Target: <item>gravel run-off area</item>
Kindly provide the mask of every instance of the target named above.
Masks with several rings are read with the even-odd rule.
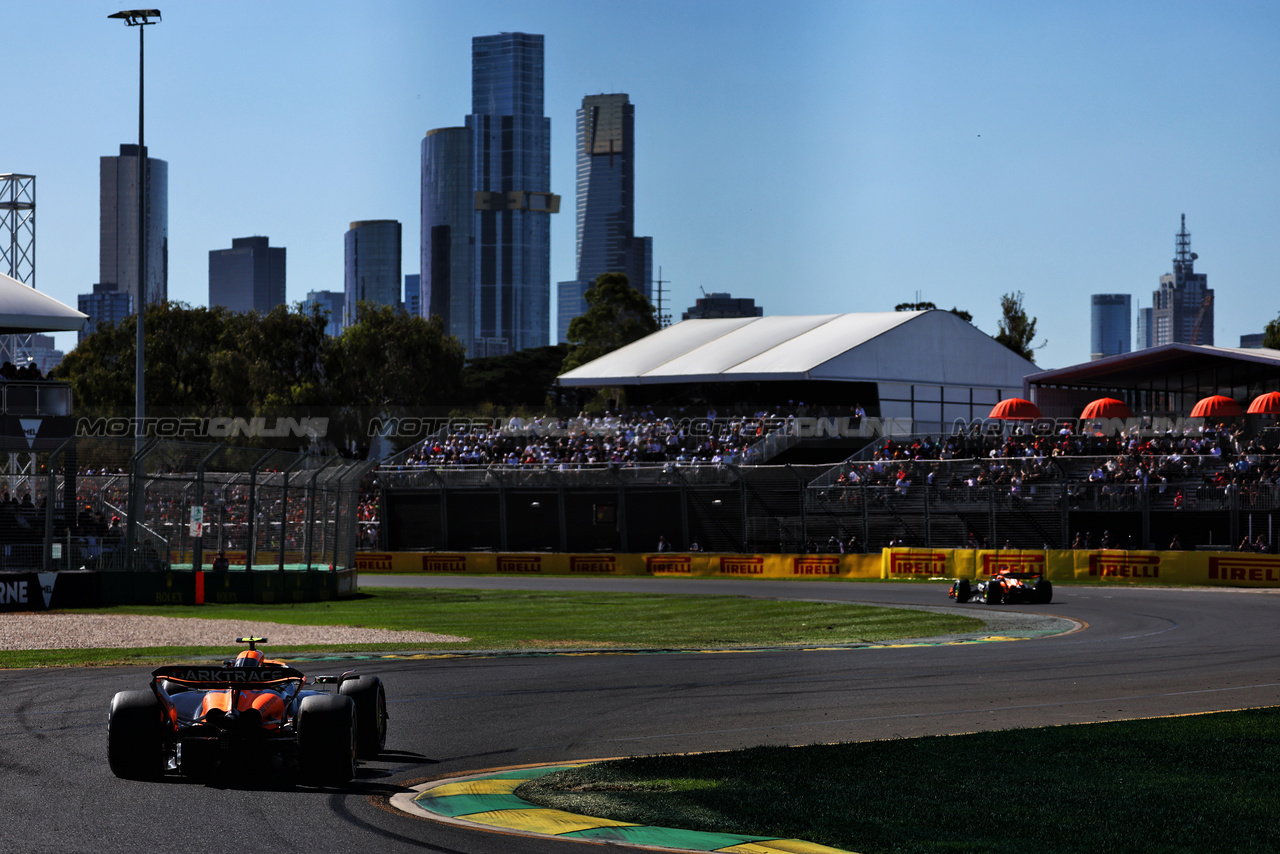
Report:
[[[0,650],[115,648],[172,646],[225,646],[241,636],[266,636],[272,645],[464,642],[466,638],[427,632],[403,631],[337,626],[305,626],[253,621],[99,614],[18,612],[0,614]]]

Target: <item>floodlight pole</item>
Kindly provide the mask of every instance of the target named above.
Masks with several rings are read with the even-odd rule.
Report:
[[[136,541],[136,532],[143,506],[141,487],[142,452],[146,434],[145,421],[145,341],[144,322],[148,265],[148,247],[146,225],[147,178],[144,133],[144,42],[145,26],[153,25],[161,19],[159,9],[123,10],[108,16],[112,19],[122,19],[128,27],[137,27],[139,32],[139,91],[137,173],[138,195],[137,202],[138,252],[137,292],[135,302],[136,324],[135,407],[135,477],[131,489],[131,506],[127,528],[128,554],[132,557]]]

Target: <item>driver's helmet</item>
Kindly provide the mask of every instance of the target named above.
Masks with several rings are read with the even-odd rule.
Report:
[[[258,667],[263,666],[265,659],[264,653],[255,649],[242,651],[238,654],[234,662],[234,667]]]

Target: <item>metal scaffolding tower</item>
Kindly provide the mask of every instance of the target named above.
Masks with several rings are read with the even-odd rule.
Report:
[[[21,282],[35,288],[35,175],[7,173],[0,175],[0,271]],[[0,335],[0,363],[7,361],[19,366],[25,365],[28,360],[32,343],[32,335]]]

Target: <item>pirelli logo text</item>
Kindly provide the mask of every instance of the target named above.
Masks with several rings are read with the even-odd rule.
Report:
[[[795,557],[793,563],[792,574],[798,576],[835,576],[840,574],[840,559],[835,557]]]
[[[687,575],[692,573],[692,558],[687,555],[674,556],[652,555],[646,555],[645,560],[648,571],[654,575],[677,574]]]
[[[889,576],[906,576],[919,575],[932,576],[945,574],[946,566],[946,554],[941,552],[890,552]]]
[[[581,556],[575,555],[569,557],[569,568],[571,573],[606,574],[614,574],[618,571],[616,559],[613,555],[591,556]]]
[[[981,575],[993,576],[1003,572],[1046,574],[1047,564],[1045,554],[1006,554],[997,553],[981,555]]]
[[[367,572],[390,572],[392,568],[392,555],[388,553],[356,553],[356,570]]]
[[[1096,553],[1089,556],[1089,575],[1107,578],[1159,578],[1160,562],[1160,555],[1147,555]]]
[[[764,571],[764,557],[720,557],[720,574],[735,575],[762,575]]]
[[[1211,580],[1271,582],[1280,581],[1280,558],[1256,557],[1210,557],[1207,577]]]
[[[428,573],[465,573],[467,569],[466,556],[456,554],[423,554],[421,561],[421,571]]]
[[[502,573],[542,573],[542,559],[540,555],[499,555],[497,561],[497,572]]]

